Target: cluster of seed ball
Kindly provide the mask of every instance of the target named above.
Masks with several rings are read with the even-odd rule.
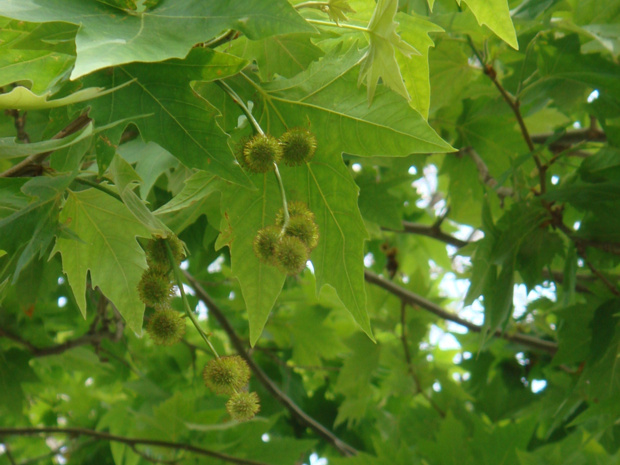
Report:
[[[247,389],[250,377],[250,369],[246,361],[238,355],[219,357],[210,360],[203,370],[203,376],[206,386],[217,394],[223,394],[231,396],[226,404],[226,408],[231,417],[235,420],[240,421],[245,421],[253,418],[260,409],[260,405],[258,395],[254,392],[248,392]]]
[[[259,230],[254,240],[253,246],[256,256],[263,262],[277,267],[283,272],[289,275],[295,275],[303,270],[312,251],[318,244],[319,234],[314,215],[303,202],[290,202],[288,205],[289,221],[286,227],[283,208],[279,210],[274,224]]]
[[[274,225],[268,226],[258,231],[253,244],[255,254],[263,262],[277,267],[283,272],[289,275],[296,275],[303,270],[311,252],[318,244],[319,232],[314,216],[306,204],[299,202],[290,202],[288,206],[289,220],[286,224],[283,208],[278,214]],[[282,162],[289,167],[299,166],[310,161],[314,156],[316,149],[316,138],[312,133],[303,128],[294,128],[284,133],[278,140],[269,135],[257,135],[245,144],[241,159],[241,165],[253,173],[264,173],[274,169],[275,164]]]
[[[185,321],[181,315],[170,307],[170,302],[173,292],[173,283],[170,276],[171,271],[171,265],[168,257],[167,244],[171,247],[173,258],[178,266],[185,256],[182,242],[175,236],[171,235],[167,238],[154,238],[148,241],[145,247],[148,267],[144,272],[138,285],[138,292],[141,300],[149,307],[155,309],[155,313],[147,321],[146,331],[156,345],[171,345],[181,340],[185,333]]]
[[[292,167],[301,165],[310,161],[314,156],[317,144],[315,136],[311,132],[304,128],[293,128],[284,133],[279,139],[267,134],[260,134],[255,136],[244,144],[242,155],[239,158],[240,164],[249,171],[255,173],[265,173],[274,169],[274,163],[278,163],[282,162],[286,165]]]

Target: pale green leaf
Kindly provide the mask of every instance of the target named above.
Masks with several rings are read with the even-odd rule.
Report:
[[[253,1],[244,0],[218,1],[191,0],[163,2],[151,9],[140,13],[121,10],[98,2],[78,0],[0,0],[0,10],[4,16],[34,22],[60,21],[80,25],[76,41],[77,60],[70,78],[75,79],[99,69],[135,61],[154,62],[172,58],[184,58],[195,44],[206,41],[227,29],[238,29],[251,39],[259,39],[286,33],[315,31],[285,0]]]
[[[458,3],[463,2],[468,5],[480,25],[486,25],[499,37],[515,49],[519,49],[516,33],[510,14],[508,0],[457,0]]]
[[[368,104],[372,104],[379,79],[387,86],[408,100],[410,98],[405,85],[396,58],[395,49],[407,57],[420,54],[414,47],[402,40],[395,30],[398,25],[394,20],[398,5],[398,0],[378,0],[376,8],[367,28],[369,32],[369,48],[361,64],[358,84],[366,80]]]
[[[154,212],[158,215],[163,215],[188,208],[199,202],[204,198],[208,196],[217,189],[216,178],[208,173],[203,171],[198,171],[185,181],[182,191],[161,207]]]
[[[88,88],[77,91],[65,97],[57,99],[49,100],[51,93],[50,91],[46,92],[41,95],[37,95],[30,90],[22,86],[16,87],[9,92],[0,95],[0,110],[5,109],[33,110],[55,108],[85,101],[101,97],[113,92],[131,83],[127,82],[118,86],[107,89],[101,88]]]
[[[60,216],[60,223],[80,239],[69,239],[65,237],[58,237],[52,255],[59,251],[62,257],[63,268],[82,314],[86,314],[86,293],[87,273],[90,273],[90,281],[93,288],[98,286],[102,292],[116,307],[134,332],[141,335],[144,305],[138,297],[137,285],[146,266],[145,256],[135,237],[150,237],[150,231],[140,223],[122,203],[110,196],[96,189],[89,189],[81,192],[70,192]]]
[[[179,163],[166,149],[153,142],[145,143],[137,138],[136,140],[123,144],[118,149],[118,153],[131,164],[135,164],[135,171],[141,179],[140,188],[140,197],[145,200],[160,176],[172,168],[176,167]]]
[[[90,138],[93,133],[93,125],[91,123],[73,134],[60,139],[52,139],[40,142],[26,144],[19,142],[13,137],[0,138],[0,159],[5,158],[18,158],[40,153],[49,152],[71,146],[83,140]]]
[[[424,117],[428,118],[431,97],[429,71],[429,48],[435,45],[433,40],[429,37],[429,33],[438,32],[443,32],[442,28],[418,16],[408,15],[398,13],[397,18],[400,25],[399,30],[401,37],[419,51],[420,55],[412,55],[408,57],[400,52],[395,55],[403,76],[405,84],[411,99],[410,105],[421,113]]]
[[[152,234],[161,237],[166,237],[170,230],[148,209],[143,200],[138,197],[133,190],[140,182],[140,178],[133,168],[120,155],[116,155],[113,160],[110,166],[110,172],[125,206],[130,210],[134,217],[150,230]]]
[[[349,4],[348,0],[328,0],[328,4],[326,8],[329,18],[337,24],[339,24],[339,21],[348,21],[347,13],[355,13],[355,11]]]

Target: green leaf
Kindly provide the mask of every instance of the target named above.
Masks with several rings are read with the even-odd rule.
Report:
[[[0,220],[0,249],[4,250],[11,255],[20,253],[14,273],[13,282],[17,280],[22,269],[38,256],[42,257],[51,241],[56,230],[58,210],[62,194],[74,178],[74,174],[52,178],[40,177],[33,178],[21,186],[21,191],[28,196],[33,197],[32,201],[21,209],[17,209],[10,215]],[[17,187],[13,181],[3,178],[0,185]],[[25,248],[20,250],[25,244]]]
[[[27,383],[37,381],[37,377],[29,365],[30,355],[23,351],[15,349],[0,351],[0,404],[5,412],[9,412],[17,418],[21,417],[25,398],[22,388],[22,383]]]
[[[140,140],[136,139],[120,146],[118,149],[118,153],[131,164],[135,164],[135,171],[141,180],[140,189],[140,197],[145,200],[158,179],[164,173],[178,165],[178,161],[166,150],[157,144],[152,142],[146,143]]]
[[[175,197],[158,209],[155,213],[161,215],[174,212],[188,208],[200,201],[218,189],[217,183],[217,179],[213,176],[203,171],[198,171],[185,181],[183,189]]]
[[[83,316],[86,316],[86,288],[87,276],[89,272],[92,287],[98,286],[102,292],[116,307],[135,333],[141,334],[144,305],[138,297],[137,285],[146,266],[145,254],[136,241],[136,237],[150,237],[150,231],[143,226],[121,202],[96,189],[89,189],[81,192],[70,192],[60,216],[60,223],[80,239],[68,239],[64,237],[58,237],[52,255],[58,252],[62,255],[63,268]]]
[[[12,21],[0,30],[0,86],[8,85],[17,82],[29,81],[31,84],[30,89],[35,94],[41,94],[58,83],[63,75],[69,71],[74,61],[73,51],[63,49],[61,40],[64,32],[69,40],[74,38],[77,28],[73,25],[55,23],[53,29],[37,24],[27,23],[20,21]],[[54,40],[54,46],[49,42]]]
[[[339,298],[366,334],[373,338],[366,306],[366,297],[363,266],[364,244],[368,237],[357,203],[358,188],[344,164],[338,159],[319,151],[312,162],[302,167],[281,170],[287,192],[290,199],[304,201],[315,214],[320,236],[318,247],[311,253],[311,259],[315,269],[317,294],[326,283],[335,289]]]
[[[121,82],[127,83],[134,82],[106,98],[93,101],[91,115],[99,125],[127,119],[132,121],[139,129],[143,139],[157,143],[188,167],[203,169],[236,183],[248,186],[249,180],[236,164],[227,144],[228,137],[215,122],[219,111],[195,95],[190,86],[190,81],[211,81],[237,73],[246,63],[241,59],[228,55],[201,48],[194,48],[185,60],[174,59],[155,64],[136,64],[116,67],[109,73],[100,73],[92,80],[104,85]],[[137,119],[138,115],[151,115]],[[108,143],[118,144],[117,140]]]
[[[410,105],[421,113],[424,118],[428,118],[431,98],[429,72],[429,48],[435,44],[428,34],[434,32],[444,32],[443,28],[420,17],[398,13],[397,18],[400,25],[399,30],[401,36],[406,42],[411,44],[420,54],[413,54],[408,57],[400,52],[396,54],[397,61],[404,78],[405,85],[411,100]]]
[[[296,365],[305,366],[322,366],[322,359],[332,359],[348,350],[335,330],[329,326],[325,325],[325,321],[327,314],[327,310],[314,306],[308,308],[304,305],[299,307],[297,312],[290,322],[290,329],[291,343],[293,350],[293,355],[292,360]]]
[[[285,0],[259,1],[234,0],[225,2],[205,2],[201,0],[189,0],[174,2],[163,2],[145,12],[127,12],[96,2],[77,0],[25,0],[18,3],[8,0],[0,0],[0,10],[4,16],[32,22],[60,21],[80,25],[76,40],[77,59],[70,78],[75,79],[99,69],[137,61],[144,62],[155,62],[171,58],[184,58],[195,44],[204,42],[227,29],[239,30],[251,39],[260,39],[280,34],[299,32],[314,32],[314,28],[304,21]]]
[[[53,92],[47,91],[41,95],[37,95],[27,88],[20,86],[16,87],[8,93],[0,94],[0,109],[9,109],[32,110],[55,108],[85,101],[101,97],[116,91],[128,83],[105,90],[102,88],[88,88],[77,91],[65,97],[57,99],[49,100]]]
[[[28,156],[40,153],[53,151],[74,145],[83,140],[91,137],[93,133],[93,125],[90,123],[75,133],[60,139],[52,139],[33,143],[25,144],[12,137],[0,138],[0,158],[15,158]]]
[[[362,81],[366,80],[368,105],[372,103],[375,94],[377,82],[381,79],[385,85],[409,101],[410,97],[404,84],[400,69],[396,59],[396,50],[408,58],[420,54],[414,47],[402,40],[395,30],[398,25],[394,20],[398,5],[398,0],[379,0],[367,28],[369,35],[369,47],[361,63],[358,86]]]
[[[418,112],[414,110],[402,99],[385,88],[379,89],[371,107],[367,107],[365,92],[356,87],[354,66],[359,62],[360,52],[353,46],[346,50],[335,50],[317,63],[313,63],[308,70],[289,80],[280,80],[268,84],[260,91],[265,102],[264,107],[255,112],[264,129],[274,134],[284,133],[284,128],[299,126],[306,127],[311,123],[310,129],[317,136],[319,152],[326,151],[335,155],[345,152],[363,156],[385,156],[402,157],[413,153],[446,152],[455,150],[437,135]]]
[[[348,0],[328,0],[327,11],[328,17],[338,25],[340,20],[345,22],[349,20],[345,13],[355,13],[355,11],[349,4]]]
[[[238,279],[247,310],[250,330],[250,344],[254,346],[262,333],[265,323],[285,281],[285,275],[276,268],[258,261],[253,249],[253,242],[258,230],[275,223],[275,216],[282,204],[277,183],[273,173],[251,176],[258,190],[245,189],[241,190],[227,188],[222,190],[221,205],[222,218],[221,231],[216,243],[216,250],[227,244],[230,250],[232,273]]]
[[[143,201],[132,191],[139,184],[141,180],[133,168],[120,155],[116,155],[113,160],[110,169],[111,174],[125,206],[131,211],[135,218],[151,231],[152,234],[161,237],[166,237],[170,230],[157,218],[153,214],[147,207]]]
[[[253,41],[242,38],[237,39],[229,52],[240,56],[249,61],[256,61],[260,78],[264,81],[270,80],[276,75],[289,78],[305,70],[309,64],[323,56],[324,52],[311,41],[311,34],[288,34],[260,40]]]
[[[457,3],[463,2],[468,5],[480,25],[486,25],[500,38],[517,50],[519,49],[516,33],[510,14],[509,7],[507,0],[457,0]]]

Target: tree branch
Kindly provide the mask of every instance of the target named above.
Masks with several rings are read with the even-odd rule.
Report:
[[[249,459],[243,459],[189,444],[148,439],[132,438],[114,435],[104,432],[84,428],[72,427],[33,427],[11,428],[0,427],[0,436],[10,435],[17,436],[44,434],[63,434],[88,436],[102,440],[126,444],[133,449],[137,445],[147,445],[171,449],[184,450],[199,455],[206,456],[241,465],[267,465],[267,464]]]
[[[17,139],[22,142],[26,143],[30,143],[30,139],[25,129],[26,119],[27,113],[25,110],[23,114],[20,114],[19,110],[13,109],[8,109],[10,110],[5,110],[5,114],[14,118],[14,125],[16,129],[17,133]]]
[[[358,454],[357,450],[343,441],[305,412],[290,399],[263,371],[250,356],[246,350],[243,342],[239,337],[221,310],[206,292],[194,277],[186,271],[183,271],[184,275],[195,292],[197,297],[205,303],[209,310],[209,314],[214,316],[222,328],[227,334],[234,348],[247,362],[257,379],[274,398],[279,402],[302,424],[312,429],[318,435],[324,439],[335,448],[344,456],[352,456]]]
[[[45,153],[34,154],[29,156],[25,159],[10,168],[4,172],[0,173],[0,177],[16,177],[23,176],[34,169],[38,172],[40,165],[53,151],[43,152]],[[62,130],[52,137],[52,140],[61,139],[77,132],[86,126],[92,121],[88,114],[89,113],[84,113],[70,123]]]
[[[453,322],[465,327],[472,332],[482,332],[482,327],[461,318],[459,316],[445,310],[439,306],[421,296],[401,287],[394,283],[366,270],[365,273],[365,280],[382,288],[396,296],[400,299],[412,305],[416,305],[432,313],[445,320]],[[496,330],[493,335],[522,345],[531,348],[540,350],[553,355],[557,350],[557,344],[553,342],[544,340],[524,334],[511,334]]]
[[[421,235],[434,238],[450,245],[460,248],[465,246],[469,243],[441,231],[437,225],[426,225],[404,221],[402,222],[403,228],[402,230],[396,230],[384,227],[381,228],[381,230],[399,233],[409,233]]]
[[[511,197],[515,195],[513,189],[506,187],[496,187],[498,183],[494,177],[490,175],[489,170],[483,159],[478,154],[473,147],[468,147],[459,151],[461,153],[467,153],[474,162],[478,171],[480,181],[493,189],[502,200],[506,197]]]

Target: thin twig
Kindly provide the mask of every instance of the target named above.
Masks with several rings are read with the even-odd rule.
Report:
[[[133,451],[135,453],[146,460],[152,463],[159,464],[173,465],[179,462],[179,459],[175,460],[167,460],[155,458],[139,450],[136,445],[129,445],[129,446]]]
[[[0,177],[18,177],[29,171],[34,167],[38,167],[53,151],[45,152],[31,155],[2,173],[0,173]],[[87,112],[87,113],[82,114],[51,138],[52,140],[61,139],[77,132],[87,126],[92,121]]]
[[[199,455],[211,457],[232,463],[243,465],[268,465],[254,460],[240,458],[189,444],[141,438],[130,438],[84,428],[74,427],[32,427],[12,428],[0,427],[0,436],[9,435],[18,436],[44,434],[63,434],[88,436],[107,441],[123,443],[131,447],[138,445],[145,445],[180,450],[184,450]]]
[[[74,182],[88,186],[92,187],[103,192],[112,197],[122,202],[122,199],[120,195],[108,188],[98,183],[87,178],[79,177],[74,178]]]
[[[531,137],[527,128],[520,110],[520,101],[509,94],[497,78],[497,74],[492,65],[485,64],[471,37],[467,35],[468,44],[480,62],[484,73],[491,80],[513,112],[519,126],[522,136],[526,143],[538,170],[540,182],[541,193],[546,192],[546,171],[547,167],[542,164],[539,157],[535,152],[535,147]]]
[[[78,338],[69,340],[61,344],[48,347],[37,347],[15,335],[5,330],[0,329],[0,336],[14,341],[23,346],[35,357],[43,357],[53,355],[57,355],[74,348],[85,345],[97,345],[104,339],[115,340],[115,335],[107,332],[99,332],[92,334],[87,334]]]
[[[481,332],[483,328],[475,324],[461,318],[453,313],[449,312],[432,302],[421,296],[401,287],[400,286],[369,271],[365,270],[365,280],[382,288],[410,304],[418,306],[428,311],[445,320],[453,322],[465,327],[472,332]],[[553,342],[522,334],[513,334],[507,333],[497,330],[492,334],[496,337],[502,338],[522,345],[531,348],[540,350],[548,353],[553,354],[557,351],[557,344]]]
[[[195,292],[197,297],[204,302],[209,310],[209,314],[214,316],[222,328],[227,334],[231,343],[240,356],[245,359],[253,372],[256,378],[275,399],[288,409],[291,414],[302,424],[310,428],[334,447],[338,452],[344,456],[352,456],[357,454],[357,450],[343,441],[305,412],[290,399],[264,372],[249,355],[245,349],[245,345],[236,333],[222,311],[201,286],[193,276],[186,271],[183,271],[184,275]]]

